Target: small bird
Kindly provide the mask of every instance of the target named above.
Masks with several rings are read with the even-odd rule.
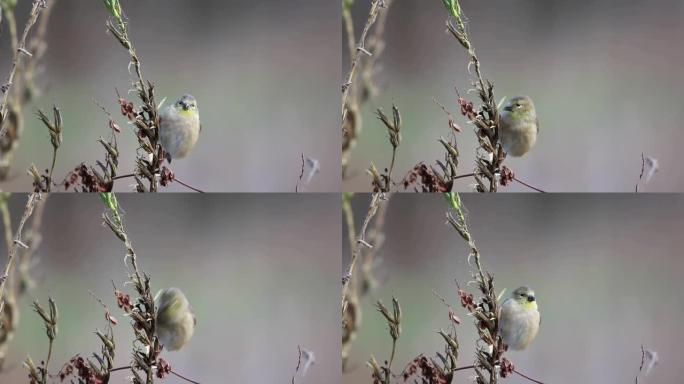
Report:
[[[519,157],[524,155],[535,145],[539,131],[539,124],[535,108],[532,99],[528,96],[516,96],[507,101],[499,115],[500,139],[502,145],[506,153],[514,157]]]
[[[509,348],[515,350],[522,350],[526,348],[536,336],[538,332],[541,320],[537,305],[536,298],[533,290],[526,286],[522,286],[513,291],[512,295],[504,301],[501,307],[499,317],[499,331],[504,344]]]
[[[155,297],[155,306],[157,307],[156,320],[156,331],[160,344],[167,349],[171,351],[179,350],[189,341],[193,334],[196,323],[196,318],[185,295],[177,288],[170,288],[160,290]]]
[[[201,127],[197,103],[195,98],[190,95],[184,95],[179,100],[163,109],[160,115],[160,134],[161,144],[169,164],[174,159],[185,158],[194,147],[197,141]]]

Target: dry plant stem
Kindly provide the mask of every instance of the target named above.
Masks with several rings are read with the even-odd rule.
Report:
[[[638,384],[639,382],[639,376],[643,370],[645,357],[645,350],[642,344],[641,349],[641,361],[638,373],[637,374],[635,377],[635,384]],[[642,155],[642,160],[643,158],[643,153]],[[643,175],[643,170],[642,173]]]
[[[304,155],[302,152],[301,157],[301,168],[299,177],[295,187],[295,193],[298,193],[299,191],[299,183],[301,182],[304,175],[305,163]]]
[[[135,369],[143,371],[146,376],[145,383],[150,384],[154,382],[154,373],[152,368],[156,363],[159,351],[159,343],[156,336],[155,305],[149,284],[149,276],[139,268],[137,255],[133,247],[124,225],[123,220],[119,212],[119,204],[114,193],[102,193],[101,197],[107,209],[103,216],[103,220],[123,243],[126,249],[126,255],[125,260],[129,260],[133,269],[131,280],[139,296],[137,300],[141,303],[128,314],[136,321],[134,325],[137,341],[142,342],[147,351],[135,346],[133,351],[134,361],[132,372],[137,375]],[[141,364],[137,359],[143,360]]]
[[[42,241],[42,237],[41,233],[45,208],[49,195],[46,194],[41,196],[41,198],[36,204],[32,218],[31,227],[25,238],[27,247],[29,248],[23,249],[18,260],[18,266],[19,277],[24,285],[26,285],[25,289],[31,287],[31,279],[29,275],[31,267],[33,266],[33,253],[39,248]],[[24,292],[19,291],[17,285],[19,281],[15,285],[15,290],[20,293]]]
[[[370,29],[375,22],[380,11],[385,5],[385,0],[372,0],[371,7],[369,13],[368,18],[361,34],[357,45],[352,56],[352,60],[350,68],[344,84],[342,86],[343,95],[342,98],[342,126],[344,126],[348,111],[348,99],[351,87],[353,83],[362,54],[373,55],[365,49],[365,44],[366,38]]]
[[[40,93],[35,84],[36,68],[42,58],[47,46],[45,40],[49,16],[55,0],[51,0],[40,6],[45,8],[40,12],[40,18],[36,21],[37,31],[23,45],[25,49],[20,49],[15,16],[15,6],[6,0],[0,4],[0,8],[7,14],[7,23],[9,27],[9,35],[11,51],[10,58],[23,53],[27,57],[20,57],[11,84],[0,84],[2,90],[7,89],[7,92],[0,92],[0,95],[7,96],[4,112],[0,113],[0,124],[4,128],[4,133],[0,140],[0,180],[5,180],[9,175],[24,128],[24,119],[23,112],[24,106],[33,100]]]
[[[14,305],[15,299],[14,291],[10,289],[4,296],[0,296],[0,299],[7,297],[9,309],[5,307],[6,311],[0,312],[0,337],[0,372],[3,367],[8,354],[9,344],[16,326],[15,321],[18,317],[14,314],[18,310],[17,305]],[[13,235],[12,230],[11,216],[9,211],[8,202],[10,195],[9,193],[2,193],[0,204],[0,211],[2,216],[7,254],[11,251]],[[9,276],[7,277],[10,288],[14,285],[13,279]]]
[[[483,104],[482,108],[470,121],[475,125],[481,149],[492,155],[491,161],[479,154],[477,161],[478,169],[475,178],[479,185],[484,187],[480,179],[482,175],[489,181],[488,192],[497,192],[497,180],[496,175],[499,170],[504,158],[503,149],[498,142],[499,136],[498,128],[499,124],[498,108],[493,93],[493,84],[483,77],[480,63],[467,31],[460,6],[458,0],[443,0],[450,14],[456,20],[456,25],[447,21],[447,29],[468,52],[469,58],[469,69],[471,65],[475,68],[475,78],[474,85]],[[451,2],[451,8],[446,4]]]
[[[190,383],[197,384],[201,384],[197,381],[195,381],[184,376],[178,373],[173,370],[170,370],[170,373],[179,378]],[[118,371],[130,370],[133,368],[130,366],[124,366],[115,368],[109,370],[109,373],[117,372]]]
[[[29,273],[32,266],[31,256],[40,245],[41,241],[40,233],[44,208],[47,198],[46,194],[36,205],[32,217],[31,228],[26,232],[24,241],[28,248],[20,248],[16,255],[16,263],[15,272],[11,272],[7,278],[7,287],[4,296],[7,300],[3,312],[0,312],[0,324],[5,323],[5,328],[0,330],[0,372],[7,355],[12,335],[18,326],[20,308],[16,300],[33,286]],[[11,251],[13,240],[11,217],[8,206],[9,193],[3,193],[0,197],[0,211],[2,218],[7,254]]]
[[[537,192],[543,193],[547,193],[543,190],[526,183],[515,177],[514,176],[514,180],[519,183]]]
[[[298,358],[296,367],[295,372],[292,377],[291,384],[295,384],[295,380],[296,376],[300,369],[301,363],[302,353],[301,346],[298,346]]]
[[[174,176],[173,182],[174,181],[175,181],[187,188],[196,192],[201,193],[205,193],[204,191],[185,183],[178,179]],[[136,177],[136,174],[124,174],[126,175],[121,175],[113,177],[112,180],[116,180],[128,178]]]
[[[32,6],[31,12],[27,21],[21,38],[15,47],[13,43],[13,58],[11,68],[8,76],[5,82],[2,86],[3,90],[2,102],[0,105],[0,139],[6,134],[7,128],[7,120],[6,118],[8,110],[7,104],[10,91],[14,81],[17,70],[20,65],[21,57],[23,55],[31,55],[29,51],[26,48],[26,40],[30,31],[36,22],[42,9],[46,7],[45,0],[34,0]],[[15,17],[7,15],[8,20],[13,20]]]
[[[643,152],[642,151],[641,158],[642,162],[641,163],[641,170],[638,181],[637,182],[635,186],[635,193],[638,193],[639,191],[639,185],[642,181],[644,175],[645,167],[645,157]]]
[[[343,0],[342,12],[343,24],[345,29],[345,33],[347,38],[347,45],[349,56],[350,58],[354,58],[356,53],[356,49],[355,42],[356,44],[355,34],[352,15],[351,14],[351,7],[345,5]]]
[[[396,157],[397,147],[393,147],[392,150],[392,154],[391,161],[387,176],[387,192],[391,188],[392,178],[391,179],[392,171],[393,171]]]
[[[4,229],[5,242],[6,246],[7,254],[11,253],[13,235],[12,232],[11,216],[9,210],[8,204],[9,194],[4,195],[6,196],[2,196],[2,200],[0,203],[0,212],[2,216],[2,220]]]
[[[57,0],[48,0],[40,18],[35,35],[31,40],[29,44],[29,50],[33,55],[31,59],[27,64],[25,71],[24,69],[26,85],[31,91],[34,86],[34,79],[36,72],[36,67],[44,55],[47,48],[46,38],[48,22],[53,9],[54,5]]]
[[[25,224],[33,212],[34,208],[42,196],[37,193],[31,193],[28,197],[24,212],[21,218],[13,239],[10,250],[9,250],[7,262],[2,276],[0,276],[0,313],[4,312],[3,311],[5,301],[4,296],[6,283],[11,275],[14,264],[14,260],[20,246],[25,247],[25,245],[22,240],[22,232]]]
[[[514,370],[513,372],[526,379],[535,383],[540,384],[544,384],[543,382],[539,381],[528,376],[522,373],[517,370]]]
[[[199,193],[204,193],[204,191],[189,185],[174,177],[174,181],[177,182],[182,185],[189,189]]]
[[[158,107],[154,99],[152,83],[145,81],[142,70],[141,63],[133,44],[128,34],[127,25],[123,18],[119,3],[115,1],[114,9],[109,9],[113,19],[107,20],[107,29],[113,34],[115,38],[128,52],[131,66],[133,65],[137,79],[134,86],[143,105],[142,111],[132,120],[140,132],[144,133],[144,138],[138,138],[140,146],[144,153],[138,155],[137,162],[136,181],[139,185],[138,190],[144,191],[142,179],[147,179],[149,184],[147,188],[150,192],[157,192],[159,185],[156,175],[159,171],[161,148],[159,144],[159,120]]]
[[[342,207],[343,215],[344,213],[345,223],[347,227],[349,247],[351,251],[355,248],[356,240],[356,232],[353,211],[351,205],[351,200],[354,195],[350,193],[343,196]]]
[[[39,315],[43,322],[49,342],[47,355],[46,359],[41,361],[39,367],[35,364],[30,356],[25,359],[23,365],[29,372],[28,376],[31,384],[47,384],[50,376],[49,371],[49,365],[51,360],[54,342],[58,332],[57,327],[58,314],[56,304],[52,298],[48,298],[49,303],[48,310],[45,309],[35,300],[32,305],[34,311]]]
[[[362,246],[372,248],[372,245],[368,244],[365,239],[365,235],[369,222],[377,212],[381,200],[383,195],[382,193],[374,193],[367,213],[358,236],[354,243],[352,250],[352,257],[347,272],[343,278],[342,297],[342,312],[343,318],[347,307],[350,281],[354,274],[354,271]]]
[[[372,94],[374,90],[373,77],[374,76],[375,64],[378,58],[384,50],[385,46],[384,39],[385,29],[390,8],[394,1],[395,0],[385,0],[384,10],[379,13],[373,32],[369,37],[367,43],[368,52],[372,52],[372,56],[367,58],[365,65],[363,65],[361,74],[367,93]]]
[[[496,367],[499,363],[503,348],[498,332],[498,299],[493,286],[493,277],[488,273],[484,272],[479,251],[470,233],[464,211],[458,194],[450,193],[445,195],[455,215],[451,212],[447,212],[447,220],[467,243],[470,249],[468,260],[474,260],[476,268],[476,282],[483,296],[482,301],[482,307],[475,312],[476,320],[484,324],[482,328],[478,327],[478,333],[480,337],[480,341],[477,346],[477,359],[474,365],[479,384],[485,381],[485,376],[483,372],[487,372],[489,377],[487,381],[491,384],[497,384],[497,374]],[[487,349],[491,348],[491,352]]]
[[[361,325],[361,300],[368,295],[375,284],[375,280],[373,276],[373,270],[376,266],[376,255],[383,245],[385,240],[384,231],[385,218],[391,195],[387,194],[384,202],[380,204],[371,224],[367,231],[367,242],[373,245],[373,248],[365,248],[358,256],[357,264],[359,269],[349,281],[349,290],[346,316],[342,319],[347,322],[343,324],[342,353],[343,372],[346,371],[347,363],[352,344],[358,329]],[[349,193],[343,195],[343,213],[348,234],[349,249],[353,250],[356,245],[356,231],[353,211],[351,205],[353,194]]]
[[[170,372],[177,377],[188,382],[195,384],[201,384],[197,381],[195,381],[188,378],[172,370]]]
[[[375,64],[384,49],[384,35],[388,12],[393,0],[373,1],[366,24],[362,32],[363,34],[357,45],[351,11],[351,2],[343,1],[342,12],[343,22],[351,64],[347,83],[343,84],[342,125],[343,136],[342,155],[342,177],[346,178],[348,165],[354,145],[361,130],[362,122],[360,111],[362,105],[377,92],[373,80],[375,74]],[[358,72],[362,82],[353,81]],[[364,61],[361,53],[365,53],[367,57]],[[369,32],[372,26],[374,31]]]

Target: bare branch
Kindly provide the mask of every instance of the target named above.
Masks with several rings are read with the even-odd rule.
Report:
[[[2,276],[0,276],[0,313],[2,313],[5,301],[4,294],[5,286],[9,277],[12,273],[15,259],[20,242],[21,243],[23,229],[26,222],[32,214],[37,202],[41,199],[41,195],[38,193],[31,193],[28,197],[24,212],[21,218],[18,226],[9,252],[7,261]]]

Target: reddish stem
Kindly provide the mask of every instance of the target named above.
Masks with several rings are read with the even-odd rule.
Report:
[[[536,380],[516,370],[513,370],[513,372],[519,375],[528,380],[538,384],[544,384],[543,382]]]

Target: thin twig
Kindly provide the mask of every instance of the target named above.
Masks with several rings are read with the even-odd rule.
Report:
[[[41,233],[45,208],[48,199],[50,195],[44,194],[36,205],[32,216],[31,229],[26,233],[26,238],[29,248],[20,253],[17,267],[19,272],[20,280],[23,280],[30,288],[30,278],[29,273],[32,266],[32,258],[36,251],[40,246],[42,242],[42,237]],[[16,292],[18,288],[19,281],[17,281],[14,288]]]
[[[361,245],[369,246],[365,241],[365,233],[369,223],[373,217],[377,212],[379,204],[383,194],[381,193],[374,193],[372,196],[371,202],[360,231],[352,250],[352,257],[347,272],[343,278],[342,297],[342,310],[343,318],[347,307],[348,299],[347,299],[349,287],[349,282],[353,275],[356,263],[361,250]]]
[[[544,384],[544,383],[538,380],[532,378],[522,373],[517,370],[513,370],[513,372],[526,379],[535,383],[540,384]]]
[[[351,86],[352,86],[362,53],[370,55],[372,54],[364,48],[367,35],[370,29],[375,22],[380,11],[380,9],[385,7],[385,0],[373,0],[370,8],[369,15],[353,54],[350,68],[344,84],[342,86],[343,95],[342,98],[342,128],[347,117],[348,109],[348,99]]]
[[[205,192],[197,188],[191,186],[185,183],[178,179],[175,176],[173,180],[186,187],[187,188],[199,193],[205,193]]]
[[[295,380],[296,376],[299,371],[301,363],[302,352],[301,347],[302,346],[298,346],[298,358],[296,367],[295,372],[293,375],[291,383],[294,384],[295,384]]]
[[[20,60],[22,51],[26,51],[26,40],[31,29],[36,22],[41,11],[41,10],[45,8],[45,0],[34,0],[30,14],[25,26],[22,36],[13,54],[13,62],[8,76],[3,87],[2,103],[0,105],[0,139],[6,134],[7,128],[6,119],[8,111],[7,105],[9,93],[14,81],[15,76]]]
[[[22,244],[22,232],[26,222],[33,212],[36,203],[40,200],[41,196],[39,193],[31,193],[28,197],[24,212],[21,218],[14,237],[8,256],[7,262],[2,276],[0,276],[0,312],[2,314],[5,302],[3,293],[4,295],[5,286],[9,277],[11,274],[14,263],[14,261],[19,245]]]
[[[368,50],[372,52],[372,56],[368,57],[361,69],[361,74],[365,89],[364,93],[372,97],[375,90],[375,86],[373,83],[373,78],[375,74],[375,64],[383,52],[385,47],[384,36],[390,8],[394,1],[392,0],[385,0],[384,10],[380,12],[374,28],[372,34],[368,37],[367,42]]]
[[[533,186],[522,181],[516,177],[514,177],[514,180],[519,183],[529,188],[541,193],[546,193],[545,191]]]
[[[0,211],[2,216],[2,220],[4,229],[5,241],[8,255],[11,251],[13,242],[12,241],[13,236],[12,232],[11,217],[8,205],[9,195],[7,194],[1,197],[3,202],[0,202]]]
[[[643,369],[645,357],[645,350],[643,345],[641,345],[641,361],[638,373],[637,374],[635,377],[635,384],[638,384],[639,382],[639,376],[641,373]],[[642,155],[642,160],[643,158],[643,153]],[[643,170],[642,173],[643,175]]]
[[[641,170],[638,181],[635,186],[635,193],[638,193],[639,191],[639,185],[642,181],[645,169],[645,157],[643,152],[642,151],[641,157],[642,161],[641,166]]]
[[[387,370],[391,373],[391,367],[393,363],[395,355],[396,349],[397,341],[398,340],[393,338],[392,341],[392,347],[391,352],[390,359],[387,366]]]
[[[178,377],[181,379],[194,384],[200,384],[199,382],[188,378],[176,372],[177,371],[170,370],[169,372]],[[132,368],[129,364],[129,366],[125,366],[114,368],[109,370],[109,373],[126,370],[132,370]]]
[[[205,193],[204,191],[185,183],[180,180],[174,176],[173,181],[175,181],[184,186],[187,188],[199,193]],[[127,174],[123,175],[119,175],[112,178],[112,180],[116,180],[135,177],[137,175],[133,174]]]
[[[195,381],[184,376],[172,370],[170,372],[174,375],[188,382],[195,384],[201,384],[197,381]]]
[[[343,103],[342,124],[343,137],[341,162],[343,179],[350,177],[346,172],[350,161],[351,154],[356,142],[362,126],[362,121],[360,110],[364,103],[378,92],[373,80],[376,74],[376,62],[384,50],[385,44],[384,40],[385,26],[387,22],[389,9],[394,0],[384,0],[384,4],[375,9],[377,19],[373,24],[372,32],[368,32],[367,43],[360,41],[360,45],[364,49],[357,49],[353,22],[351,12],[351,6],[354,0],[342,0],[342,15],[350,61],[357,64],[354,68],[361,78],[361,82],[357,81],[353,86],[354,79],[343,85],[343,92],[346,92],[346,103]],[[364,61],[360,53],[365,53],[367,57]],[[375,10],[371,2],[371,13]],[[350,76],[353,74],[350,67]]]
[[[392,154],[390,166],[387,175],[387,180],[386,191],[389,192],[392,183],[392,179],[391,177],[395,162],[397,147],[392,146]]]
[[[304,155],[302,152],[301,157],[301,170],[299,178],[295,188],[295,193],[298,193],[299,191],[299,184],[302,180],[304,174],[305,162]]]
[[[469,366],[465,366],[453,369],[452,372],[460,371],[465,370],[472,369],[476,367],[473,365],[467,365]]]

